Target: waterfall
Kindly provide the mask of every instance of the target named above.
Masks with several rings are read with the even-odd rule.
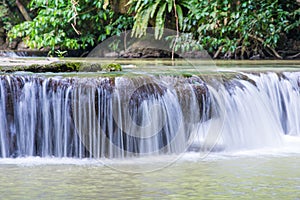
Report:
[[[238,73],[229,77],[212,75],[204,77],[193,76],[188,78],[183,77],[142,75],[134,77],[126,77],[68,78],[56,77],[8,75],[0,75],[0,157],[38,156],[73,157],[80,158],[88,157],[95,158],[118,158],[136,156],[181,153],[187,151],[229,151],[267,147],[281,148],[284,135],[300,137],[300,125],[298,116],[300,112],[300,74],[295,72],[283,73],[270,73],[257,74],[245,73]]]

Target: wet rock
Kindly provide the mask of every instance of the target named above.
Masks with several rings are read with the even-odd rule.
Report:
[[[119,53],[115,52],[107,52],[109,53],[104,53],[104,57],[111,58],[115,58],[119,57]]]
[[[0,28],[0,47],[5,44],[5,30],[2,28]]]
[[[206,151],[213,152],[220,152],[225,150],[225,146],[222,144],[217,144],[219,143],[213,144],[205,144],[204,142],[200,143],[195,143],[196,142],[192,143],[188,148],[187,151],[198,152],[208,152]]]
[[[250,56],[250,60],[260,60],[261,58],[260,54],[255,54],[257,55],[253,55],[251,58]]]
[[[20,41],[22,42],[18,43],[17,48],[19,50],[27,50],[29,47],[24,43],[26,42]]]
[[[237,74],[236,77],[237,78],[241,80],[244,80],[249,82],[255,86],[257,86],[255,81],[254,80],[249,78],[250,77],[243,74]]]
[[[9,49],[13,49],[13,50],[17,49],[17,48],[19,41],[15,39],[16,40],[11,41],[8,46]]]
[[[45,64],[47,65],[39,64],[34,64],[27,66],[19,66],[4,68],[0,69],[0,71],[5,72],[9,72],[7,73],[13,72],[22,71],[38,73],[51,72],[76,72],[80,70],[81,68],[81,63],[73,62],[53,62],[55,63]]]
[[[28,61],[20,59],[11,59],[11,58],[6,60],[2,59],[0,63],[0,72],[10,73],[12,72],[23,71],[36,73],[53,72],[53,73],[60,72],[90,72],[105,71],[109,72],[116,71],[122,71],[122,67],[120,64],[116,63],[103,64],[96,62],[78,62],[60,61],[56,58],[47,59],[47,60],[32,61]],[[0,53],[1,56],[1,50]]]
[[[158,99],[159,97],[163,96],[167,89],[164,85],[151,82],[152,83],[143,84],[137,88],[135,90],[130,97],[129,103],[130,105],[130,109],[133,109],[139,107],[143,101],[145,101],[154,98]]]
[[[102,64],[96,63],[81,63],[80,71],[87,72],[95,72],[100,71],[102,70],[101,65]]]
[[[168,47],[170,46],[169,42],[162,40],[157,40],[149,36],[144,36],[144,37],[136,41],[128,47],[125,51],[121,51],[119,57],[124,58],[170,58],[171,56],[171,48]]]
[[[120,57],[123,58],[170,58],[171,56],[171,52],[165,50],[152,48],[139,48],[135,49],[132,49],[128,50],[123,53],[120,54]],[[176,57],[178,57],[177,55]]]
[[[185,52],[181,54],[180,53],[180,57],[185,58],[200,58],[205,59],[209,59],[212,57],[206,52],[208,51],[201,51],[195,50],[197,51],[191,51]]]

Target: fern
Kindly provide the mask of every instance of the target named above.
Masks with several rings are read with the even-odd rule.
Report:
[[[168,3],[164,3],[159,9],[156,16],[155,29],[155,38],[156,38],[160,39],[163,33],[164,24],[165,20],[165,13],[166,15],[165,11],[167,4]]]
[[[166,16],[168,14],[174,15],[175,10],[177,14],[180,28],[184,27],[183,26],[183,20],[184,16],[183,15],[182,8],[187,6],[186,0],[183,0],[176,2],[176,0],[152,0],[148,1],[142,0],[130,0],[127,5],[130,5],[130,12],[135,14],[133,30],[132,34],[137,37],[140,37],[146,34],[146,31],[150,20],[153,19],[155,20],[155,38],[160,39],[163,35]],[[176,10],[174,7],[176,4]]]

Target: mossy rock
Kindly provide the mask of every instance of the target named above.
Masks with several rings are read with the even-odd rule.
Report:
[[[21,71],[32,72],[37,73],[52,72],[56,73],[61,72],[77,72],[81,70],[82,63],[78,62],[53,62],[55,63],[45,64],[34,64],[27,66],[18,66],[1,68],[0,70],[3,72],[8,72],[6,73]]]
[[[102,71],[108,71],[106,72],[117,71],[122,71],[122,68],[120,64],[116,63],[109,63],[111,64],[106,64],[101,66]]]
[[[193,75],[194,74],[188,73],[182,73],[182,76],[185,78],[191,78]]]
[[[80,68],[81,64],[76,62],[68,62],[64,63],[59,62],[57,63],[51,63],[51,64],[35,68],[38,70],[35,72],[76,72],[80,70]]]
[[[25,71],[40,72],[77,72],[79,71],[81,67],[81,63],[77,62],[55,62],[57,63],[53,63],[46,65],[43,66],[39,65],[32,65],[26,68]]]
[[[41,64],[23,65],[15,66],[1,67],[0,65],[0,72],[9,73],[20,71],[30,72],[37,73],[41,73],[50,72],[54,73],[67,72],[91,72],[104,71],[111,72],[118,71],[122,71],[122,69],[121,65],[117,63],[113,63],[105,64],[102,65],[98,63],[74,62],[65,62],[57,61],[59,62],[55,62],[47,64]]]

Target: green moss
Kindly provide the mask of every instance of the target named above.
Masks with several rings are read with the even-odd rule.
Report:
[[[106,64],[102,66],[101,67],[103,71],[109,71],[107,72],[116,71],[122,71],[122,68],[120,64],[116,63],[109,63],[111,64]]]
[[[188,73],[183,73],[182,76],[186,78],[189,78],[193,76],[192,74]]]
[[[77,72],[79,71],[81,67],[81,63],[77,62],[58,62],[56,63],[52,63],[48,65],[42,66],[39,68],[38,72]]]
[[[9,72],[7,73],[13,72],[22,71],[38,73],[49,72],[54,72],[52,73],[61,72],[77,72],[81,70],[81,65],[83,65],[79,62],[53,62],[55,63],[45,64],[34,64],[27,66],[18,66],[1,68],[0,71],[5,72]]]
[[[82,64],[79,62],[67,62],[66,65],[66,67],[70,70],[76,71],[80,71]]]

